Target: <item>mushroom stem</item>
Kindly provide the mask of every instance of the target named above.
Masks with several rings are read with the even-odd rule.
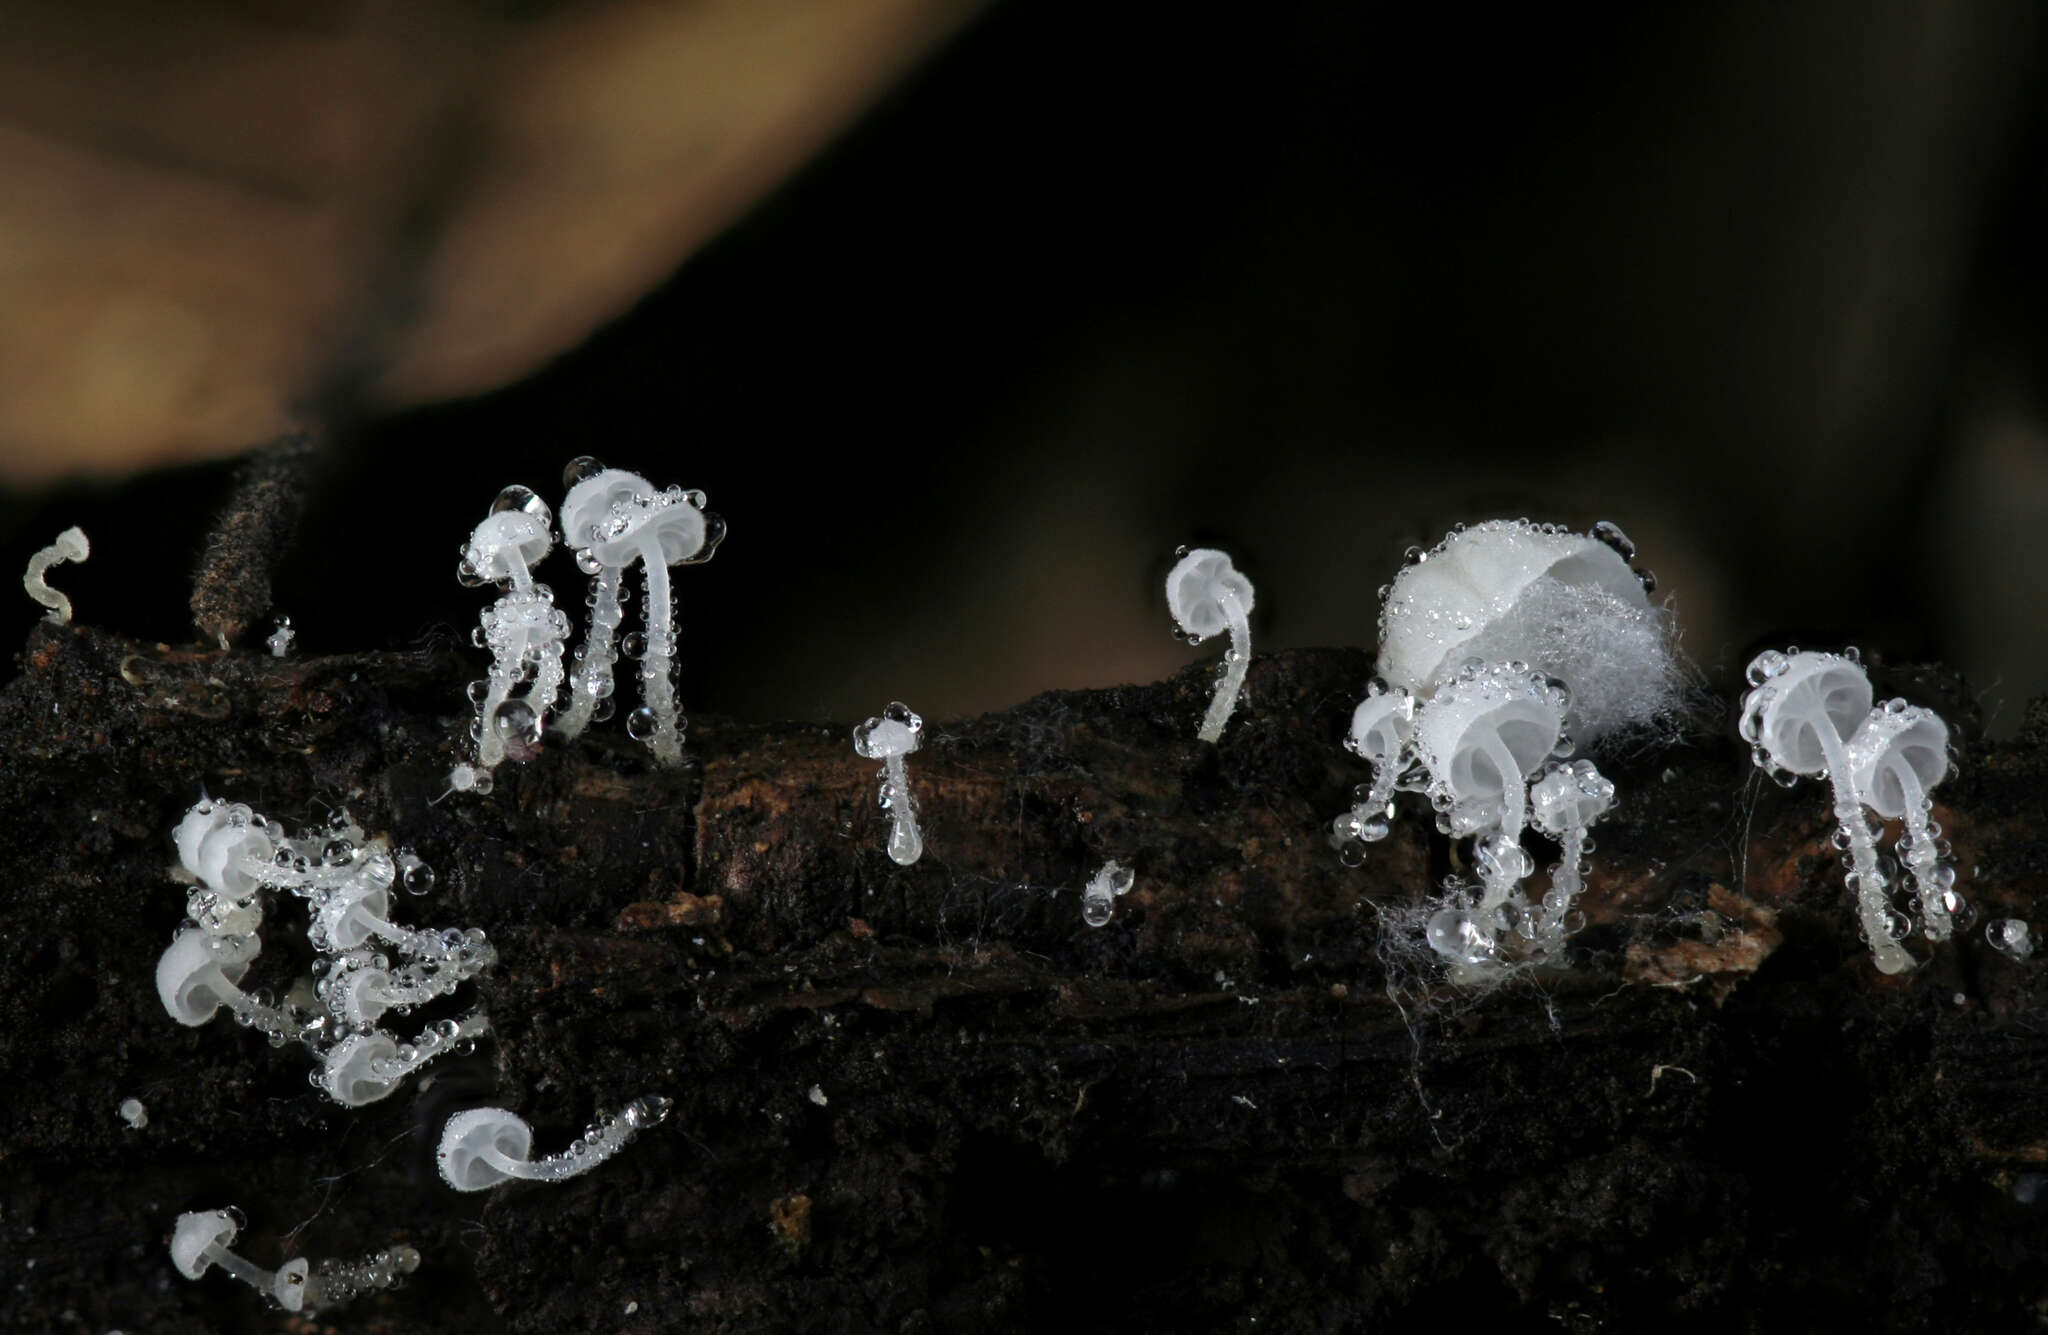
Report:
[[[617,656],[614,632],[623,619],[623,609],[618,595],[624,573],[623,568],[604,565],[593,575],[591,613],[582,659],[574,675],[569,707],[558,716],[552,730],[563,739],[573,739],[588,727],[600,697],[589,688],[595,672],[607,677],[612,675]]]
[[[479,1157],[508,1176],[535,1181],[557,1181],[584,1173],[608,1160],[634,1139],[637,1132],[666,1118],[669,1100],[652,1096],[636,1100],[625,1108],[601,1117],[566,1151],[537,1160],[515,1159],[500,1152],[494,1143],[484,1146]]]
[[[1233,711],[1247,673],[1250,654],[1250,631],[1247,613],[1235,591],[1226,587],[1218,591],[1217,597],[1226,617],[1230,638],[1230,648],[1225,658],[1225,669],[1197,734],[1198,740],[1214,744],[1219,741],[1224,727]]]
[[[655,730],[648,741],[657,762],[672,767],[682,761],[682,742],[671,672],[671,647],[676,639],[669,572],[658,543],[642,557],[648,604],[646,610],[646,650],[641,672],[643,700],[654,716]]]
[[[260,1267],[224,1247],[219,1242],[210,1242],[199,1253],[204,1260],[266,1294],[274,1293],[276,1273]]]
[[[1902,789],[1904,809],[1902,819],[1910,843],[1903,858],[1914,874],[1916,895],[1930,940],[1946,940],[1952,935],[1953,922],[1944,898],[1944,888],[1936,880],[1937,856],[1930,820],[1931,805],[1912,765],[1897,764],[1892,771]]]
[[[888,856],[899,865],[910,866],[921,856],[923,845],[921,834],[916,822],[914,801],[908,781],[904,755],[891,753],[884,761],[887,777],[885,781],[892,827],[887,847]]]
[[[1843,738],[1825,718],[1812,726],[1823,751],[1838,823],[1848,837],[1852,877],[1855,882],[1859,916],[1877,968],[1887,974],[1903,973],[1915,967],[1915,961],[1891,935],[1888,929],[1888,907],[1878,863],[1878,853],[1850,773],[1850,764]]]
[[[1504,853],[1512,851],[1520,867],[1519,840],[1526,821],[1527,809],[1526,781],[1521,768],[1497,730],[1486,732],[1481,745],[1485,755],[1498,771],[1501,784],[1502,812],[1496,846]],[[1485,890],[1476,918],[1478,928],[1490,942],[1495,936],[1495,916],[1521,879],[1500,856],[1486,864],[1483,874]]]

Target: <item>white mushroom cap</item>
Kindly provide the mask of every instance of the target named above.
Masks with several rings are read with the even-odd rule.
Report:
[[[225,1211],[184,1212],[176,1219],[170,1251],[175,1267],[188,1279],[199,1279],[212,1262],[202,1254],[213,1244],[225,1248],[235,1241],[239,1228]]]
[[[489,580],[504,580],[512,577],[513,569],[503,554],[517,549],[528,571],[545,557],[554,543],[546,515],[515,508],[491,513],[474,529],[464,555],[480,577]]]
[[[482,1107],[455,1114],[446,1123],[436,1155],[441,1176],[454,1189],[465,1192],[484,1190],[510,1180],[512,1175],[487,1160],[486,1150],[516,1162],[530,1159],[532,1129],[514,1113],[502,1108]]]
[[[1591,761],[1583,759],[1554,767],[1533,785],[1530,794],[1532,822],[1546,834],[1557,836],[1571,829],[1582,829],[1593,824],[1612,808],[1616,794],[1615,784],[1601,775]]]
[[[1428,768],[1433,793],[1454,803],[1493,806],[1506,796],[1507,785],[1523,783],[1545,763],[1561,739],[1569,693],[1543,674],[1519,665],[1476,664],[1462,670],[1416,711],[1415,743]],[[1507,752],[1514,774],[1502,773],[1489,744],[1496,736]]]
[[[397,1046],[390,1037],[378,1031],[364,1035],[354,1035],[335,1045],[327,1055],[320,1085],[336,1102],[349,1107],[361,1106],[383,1099],[396,1088],[396,1079],[372,1069],[381,1062],[397,1062]]]
[[[1872,709],[1873,691],[1862,665],[1841,655],[1809,651],[1788,655],[1768,651],[1751,664],[1752,679],[1762,678],[1745,699],[1741,735],[1762,749],[1773,764],[1796,775],[1818,775],[1827,768],[1827,753],[1818,729],[1830,728],[1838,739],[1849,739]]]
[[[1385,762],[1398,755],[1412,737],[1415,701],[1409,691],[1398,689],[1386,691],[1375,689],[1355,709],[1347,738],[1347,747],[1365,759]]]
[[[160,999],[168,1014],[183,1025],[198,1026],[207,1023],[227,1000],[227,995],[247,972],[248,962],[255,955],[255,937],[214,936],[195,927],[180,930],[159,960],[155,975]]]
[[[336,1009],[340,1017],[350,1025],[375,1025],[389,1007],[387,995],[392,979],[387,971],[371,967],[350,969],[336,991]]]
[[[1848,744],[1851,778],[1863,801],[1882,818],[1897,819],[1907,814],[1902,772],[1910,773],[1923,795],[1946,778],[1949,767],[1947,724],[1932,712],[1894,700],[1868,714]]]
[[[1597,587],[1634,608],[1649,607],[1641,579],[1614,549],[1595,538],[1516,520],[1496,520],[1474,525],[1451,535],[1423,560],[1403,568],[1389,588],[1381,612],[1380,674],[1389,682],[1425,694],[1432,690],[1461,646],[1510,612],[1531,583],[1546,576],[1560,584]]]
[[[1216,549],[1199,548],[1188,551],[1171,570],[1165,583],[1169,613],[1185,633],[1204,640],[1226,629],[1229,623],[1220,598],[1225,590],[1234,594],[1245,615],[1253,610],[1255,593],[1251,582],[1234,567],[1228,554]]]
[[[389,919],[390,891],[378,886],[371,878],[351,880],[335,890],[319,910],[320,923],[333,950],[350,950],[359,947],[371,938],[377,925]]]
[[[573,549],[593,548],[601,539],[601,529],[608,521],[615,505],[630,502],[636,495],[651,494],[656,490],[647,479],[626,470],[606,468],[574,483],[567,492],[561,511],[562,527],[566,543]]]
[[[182,866],[209,888],[237,902],[250,898],[261,885],[255,878],[235,864],[243,856],[267,861],[274,849],[266,834],[252,825],[236,823],[237,815],[246,823],[251,813],[239,804],[203,802],[190,807],[173,833]]]

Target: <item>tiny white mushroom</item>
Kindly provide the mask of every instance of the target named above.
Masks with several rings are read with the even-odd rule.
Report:
[[[1465,969],[1482,969],[1496,958],[1502,916],[1512,912],[1511,895],[1534,865],[1519,843],[1527,821],[1529,781],[1548,760],[1567,751],[1570,744],[1562,729],[1570,694],[1561,682],[1522,663],[1494,664],[1469,662],[1418,709],[1415,722],[1415,745],[1429,772],[1431,797],[1440,814],[1440,827],[1453,836],[1475,835],[1474,856],[1484,887],[1477,911],[1447,907],[1433,918],[1427,931],[1430,945]]]
[[[169,1250],[175,1267],[186,1279],[198,1280],[209,1267],[217,1267],[267,1295],[275,1293],[276,1276],[271,1272],[244,1259],[229,1249],[239,1234],[240,1226],[229,1211],[197,1211],[183,1213],[176,1219]]]
[[[909,785],[904,757],[920,748],[923,720],[900,701],[891,703],[881,716],[868,719],[854,730],[854,745],[858,755],[885,762],[880,775],[879,804],[891,820],[891,831],[887,846],[888,856],[900,865],[909,866],[920,858],[924,845],[916,818],[916,802]]]
[[[45,579],[46,572],[54,565],[65,562],[82,562],[90,556],[90,542],[82,531],[74,525],[60,533],[54,542],[33,554],[28,561],[23,579],[24,589],[31,598],[48,609],[44,620],[59,625],[70,624],[74,610],[68,596],[48,585]]]
[[[181,1214],[175,1223],[170,1249],[175,1268],[188,1279],[198,1279],[214,1265],[275,1300],[286,1311],[299,1312],[337,1305],[362,1293],[391,1287],[400,1277],[416,1270],[421,1260],[416,1249],[401,1245],[382,1250],[355,1262],[323,1261],[316,1267],[302,1256],[286,1260],[274,1274],[228,1250],[240,1231],[232,1211],[200,1211]]]
[[[195,928],[181,929],[158,961],[156,980],[160,999],[167,1013],[180,1024],[195,1027],[206,1024],[225,1006],[241,1024],[257,1027],[280,1043],[299,1038],[301,1027],[290,1014],[243,992],[237,985],[261,947],[254,936],[216,936]]]
[[[1083,916],[1087,926],[1099,928],[1107,924],[1113,915],[1115,899],[1129,893],[1134,884],[1134,871],[1112,859],[1098,870],[1086,885],[1083,892]]]
[[[1359,788],[1353,808],[1333,820],[1330,840],[1348,866],[1364,862],[1364,844],[1385,839],[1391,830],[1390,818],[1393,795],[1414,760],[1413,723],[1416,704],[1413,694],[1403,688],[1388,689],[1376,681],[1354,711],[1345,746],[1372,764],[1372,782]]]
[[[336,1102],[348,1107],[363,1106],[389,1096],[406,1076],[465,1041],[472,1040],[489,1032],[488,1018],[476,1012],[459,1021],[445,1019],[408,1042],[400,1043],[382,1031],[351,1035],[329,1049],[321,1070],[315,1073],[314,1082]]]
[[[1227,554],[1216,549],[1185,549],[1166,579],[1166,599],[1171,616],[1191,642],[1201,642],[1227,629],[1231,645],[1225,656],[1225,668],[1197,734],[1199,740],[1216,744],[1235,706],[1248,669],[1250,654],[1249,616],[1254,606],[1255,593],[1251,582],[1235,568]]]
[[[636,1099],[620,1111],[597,1120],[566,1152],[538,1160],[531,1159],[532,1127],[509,1110],[490,1106],[454,1114],[446,1124],[437,1150],[437,1164],[444,1181],[460,1192],[482,1191],[512,1180],[558,1181],[581,1174],[611,1158],[638,1134],[664,1120],[673,1104],[666,1097],[651,1095]]]
[[[475,638],[494,656],[488,677],[470,687],[478,712],[472,730],[478,745],[476,768],[487,772],[506,758],[525,759],[540,735],[543,715],[552,708],[563,681],[562,653],[571,628],[566,614],[555,608],[550,587],[532,580],[531,569],[552,549],[551,513],[537,495],[521,485],[503,489],[464,547],[457,577],[470,587],[495,582],[507,591],[483,613]]]

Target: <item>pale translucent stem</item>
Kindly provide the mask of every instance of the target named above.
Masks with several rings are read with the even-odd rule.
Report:
[[[633,1139],[636,1131],[626,1111],[622,1110],[606,1116],[589,1128],[571,1150],[534,1161],[514,1159],[503,1154],[493,1145],[484,1146],[481,1156],[484,1161],[510,1176],[537,1181],[556,1181],[579,1175],[608,1160]]]
[[[1217,596],[1226,616],[1230,638],[1230,654],[1226,660],[1224,672],[1198,732],[1198,740],[1214,744],[1219,741],[1224,727],[1233,711],[1247,673],[1250,655],[1250,630],[1247,616],[1240,600],[1232,590],[1224,587]]]
[[[905,758],[898,753],[885,757],[891,830],[888,846],[889,856],[900,865],[909,865],[917,861],[923,849],[922,837],[915,818],[915,806],[908,780]]]
[[[216,1243],[209,1243],[200,1253],[203,1258],[236,1278],[268,1295],[275,1291],[275,1272],[265,1270]]]
[[[372,1074],[384,1085],[394,1085],[422,1067],[451,1050],[459,1043],[479,1038],[491,1032],[488,1016],[476,1011],[444,1029],[439,1026],[428,1028],[404,1046],[412,1048],[411,1056],[400,1055],[372,1065]]]
[[[1539,936],[1551,944],[1561,944],[1564,936],[1563,923],[1583,885],[1582,863],[1584,827],[1570,824],[1560,835],[1561,857],[1539,924]],[[1558,900],[1552,905],[1552,896],[1563,896]]]
[[[282,1041],[299,1041],[302,1036],[301,1026],[282,1008],[264,1004],[238,989],[227,992],[221,999],[229,1010],[243,1025],[257,1029],[274,1039]]]
[[[658,763],[672,767],[682,761],[682,741],[675,701],[670,648],[675,636],[669,573],[658,548],[643,557],[647,601],[647,647],[642,674],[644,700],[655,718],[655,730],[648,742]]]
[[[1499,828],[1501,848],[1515,851],[1519,856],[1519,840],[1527,818],[1526,781],[1518,764],[1497,731],[1487,733],[1482,744],[1484,751],[1499,773],[1502,789],[1502,817]],[[1476,924],[1490,943],[1495,937],[1495,919],[1498,909],[1505,904],[1521,878],[1508,872],[1497,857],[1483,871],[1484,893],[1476,918]]]
[[[622,615],[618,592],[623,575],[622,567],[602,566],[592,580],[594,597],[581,665],[568,707],[555,722],[554,731],[566,740],[578,736],[591,722],[598,699],[588,689],[589,674],[595,669],[612,670],[617,656],[614,633]]]
[[[1860,797],[1855,791],[1844,744],[1832,725],[1823,720],[1815,729],[1821,743],[1828,770],[1838,824],[1849,835],[1851,870],[1855,877],[1860,922],[1871,947],[1876,967],[1885,974],[1905,972],[1916,966],[1914,960],[1889,933],[1886,895],[1879,882],[1878,852],[1869,830]]]
[[[499,550],[498,554],[506,569],[515,594],[523,597],[531,595],[533,588],[531,572],[522,552],[516,543],[509,543]]]
[[[1900,764],[1892,770],[1901,786],[1904,797],[1903,825],[1911,841],[1910,850],[1904,857],[1914,876],[1916,897],[1930,940],[1945,940],[1952,935],[1953,923],[1944,900],[1942,887],[1933,880],[1938,862],[1931,832],[1926,795],[1910,765]]]

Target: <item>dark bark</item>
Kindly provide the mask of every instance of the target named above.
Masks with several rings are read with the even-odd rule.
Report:
[[[1681,743],[1602,758],[1624,801],[1600,833],[1574,966],[1476,994],[1447,987],[1421,951],[1411,910],[1457,855],[1414,809],[1362,870],[1341,867],[1322,832],[1365,773],[1336,743],[1370,665],[1360,651],[1297,651],[1257,659],[1244,705],[1218,748],[1193,741],[1210,670],[1149,686],[1049,694],[982,719],[933,721],[912,766],[929,852],[909,870],[886,860],[872,772],[841,728],[695,721],[690,769],[659,773],[622,734],[603,731],[501,773],[493,796],[436,799],[465,723],[460,659],[433,654],[294,659],[135,645],[86,628],[38,628],[0,704],[0,804],[7,813],[0,1059],[12,1085],[0,1113],[0,1259],[8,1330],[235,1331],[288,1325],[232,1280],[177,1278],[163,1244],[178,1211],[235,1203],[251,1217],[244,1250],[263,1265],[411,1241],[427,1258],[410,1286],[322,1316],[338,1330],[479,1331],[1433,1328],[1447,1326],[2010,1329],[2048,1303],[2048,1207],[2024,1203],[2048,1159],[2048,1038],[2040,966],[2006,960],[1974,929],[1903,978],[1880,978],[1857,940],[1818,789],[1760,786],[1719,711]],[[337,805],[431,860],[439,886],[402,907],[410,921],[486,927],[503,957],[479,991],[498,1036],[364,1111],[338,1110],[306,1085],[307,1058],[222,1020],[188,1031],[162,1014],[151,971],[184,910],[168,830],[203,787],[299,826]],[[2048,711],[2014,744],[1969,742],[1937,808],[1980,916],[2033,916],[2047,873]],[[484,1101],[518,1110],[551,1152],[601,1111],[651,1091],[677,1101],[668,1123],[574,1182],[458,1197],[435,1178],[431,1149],[448,1112]],[[296,904],[276,905],[252,983],[282,987],[307,958]],[[1108,928],[1082,926],[1078,888],[1111,856],[1138,871]],[[1893,674],[1892,690],[1954,708],[1955,683]],[[141,1132],[115,1115],[129,1095],[148,1105]]]

